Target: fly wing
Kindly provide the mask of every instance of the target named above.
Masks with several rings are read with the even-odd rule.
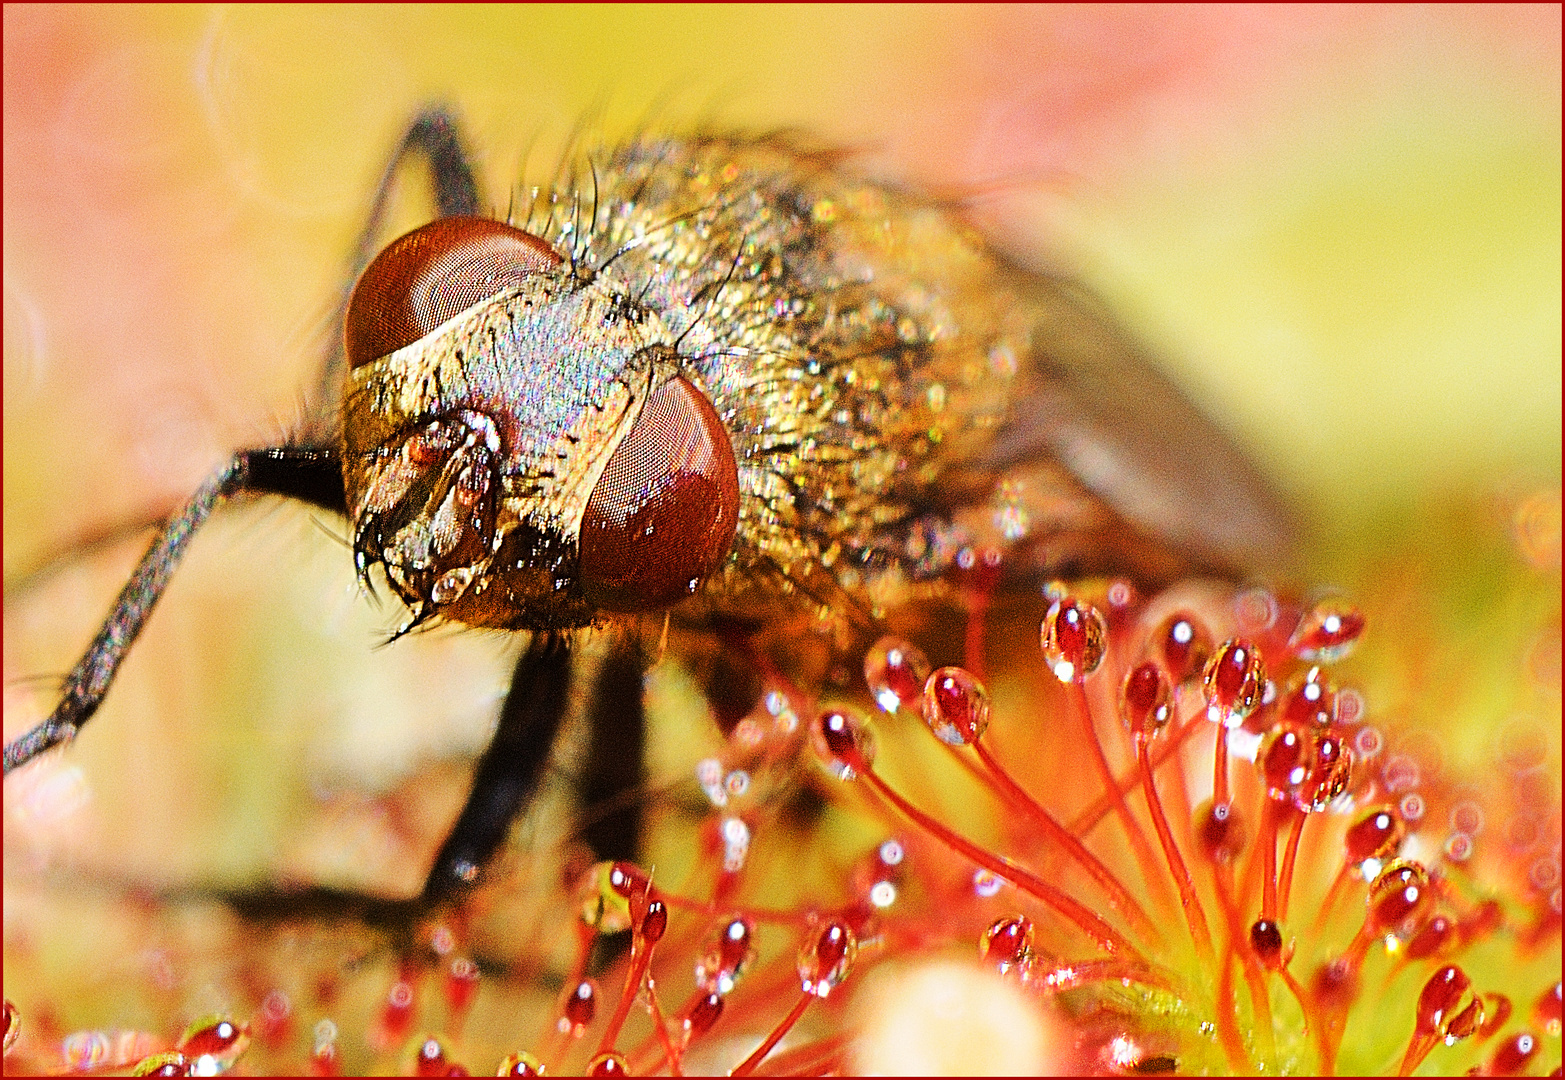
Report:
[[[1093,296],[1072,284],[1017,272],[1025,302],[1035,306],[1030,361],[1019,373],[1009,412],[977,462],[1000,474],[1022,463],[1051,458],[1135,528],[1172,546],[1199,566],[1232,571],[1273,570],[1285,565],[1295,532],[1285,506],[1264,477],[1224,432],[1201,412],[1113,320]]]

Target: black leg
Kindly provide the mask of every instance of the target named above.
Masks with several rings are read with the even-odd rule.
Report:
[[[438,217],[474,215],[478,213],[479,201],[475,176],[457,134],[457,121],[443,106],[429,106],[413,119],[392,155],[379,182],[368,219],[356,245],[353,262],[355,276],[380,249],[379,237],[397,171],[409,155],[422,154],[429,165]]]
[[[568,705],[571,658],[565,638],[552,634],[536,633],[516,667],[493,741],[478,764],[469,798],[436,859],[425,883],[423,898],[433,902],[459,893],[476,882],[480,871],[508,835],[513,819],[532,800],[547,766]]]
[[[346,517],[347,511],[340,453],[332,448],[281,447],[241,453],[246,469],[245,492],[257,494],[276,494],[308,503]]]
[[[436,210],[438,217],[477,215],[480,209],[476,178],[458,134],[458,125],[452,113],[443,106],[429,105],[412,120],[392,154],[380,178],[366,223],[359,236],[350,260],[350,271],[333,322],[339,333],[331,343],[316,392],[320,410],[308,430],[309,441],[322,441],[334,434],[345,368],[345,358],[340,334],[352,285],[388,238],[381,236],[398,169],[410,155],[422,155],[429,166]]]
[[[629,635],[616,644],[597,672],[591,706],[589,743],[577,781],[578,802],[587,823],[580,833],[599,859],[635,861],[639,855],[645,763],[644,658],[639,644]]]
[[[47,719],[4,747],[4,770],[6,774],[50,748],[73,737],[99,707],[121,663],[143,627],[195,533],[221,501],[242,493],[269,493],[295,497],[341,513],[345,504],[337,452],[327,449],[275,448],[238,453],[226,466],[208,479],[163,529],[136,568],[95,639],[67,677],[59,704]]]

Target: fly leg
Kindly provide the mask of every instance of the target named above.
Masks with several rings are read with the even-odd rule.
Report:
[[[169,581],[194,534],[220,503],[240,494],[275,494],[298,499],[337,513],[346,512],[339,456],[333,448],[282,447],[241,452],[211,477],[179,511],[167,521],[129,579],[97,636],[66,678],[60,702],[49,717],[4,747],[5,775],[53,747],[72,738],[98,709],[119,668]]]
[[[475,175],[459,136],[458,124],[452,112],[443,106],[426,106],[409,124],[380,176],[367,220],[357,239],[349,264],[350,270],[331,324],[337,329],[322,367],[315,398],[320,404],[306,437],[313,442],[327,442],[337,434],[338,410],[346,367],[341,331],[351,290],[363,270],[384,244],[382,232],[399,170],[410,156],[422,156],[428,167],[437,217],[477,215],[480,205]]]
[[[577,801],[586,820],[580,834],[599,859],[635,861],[639,856],[645,776],[645,731],[644,682],[646,662],[638,639],[628,632],[605,657],[596,673],[588,718],[590,732],[587,747],[576,780]]]
[[[422,899],[433,902],[456,895],[476,882],[481,870],[508,835],[513,819],[532,801],[551,756],[567,708],[572,658],[565,637],[542,631],[534,637],[516,665],[494,738],[478,764],[469,797],[427,876]]]
[[[422,899],[433,902],[458,894],[477,880],[483,868],[505,840],[515,817],[531,804],[550,761],[567,710],[572,658],[564,637],[539,632],[517,663],[494,738],[476,769],[470,793],[426,880]],[[644,768],[645,718],[643,701],[644,659],[639,645],[628,637],[612,649],[597,667],[587,721],[588,737],[575,783],[579,804],[589,819],[581,835],[599,859],[634,860],[638,855]]]

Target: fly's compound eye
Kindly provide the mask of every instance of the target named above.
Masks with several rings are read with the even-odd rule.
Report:
[[[729,553],[736,531],[739,494],[736,463],[730,440],[711,402],[687,379],[677,376],[653,391],[631,431],[615,450],[589,498],[580,532],[580,575],[585,594],[594,605],[610,611],[637,612],[671,604],[692,594]]]
[[[432,222],[392,242],[366,268],[351,293],[345,317],[345,348],[350,367],[358,368],[421,339],[454,316],[537,273],[561,263],[561,256],[544,240],[499,221],[468,217],[449,217]]]

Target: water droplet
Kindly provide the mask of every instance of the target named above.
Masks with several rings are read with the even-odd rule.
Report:
[[[414,1052],[413,1075],[423,1077],[435,1077],[449,1075],[451,1068],[445,1049],[439,1039],[432,1037],[427,1037],[420,1040]]]
[[[406,1038],[411,1028],[415,1001],[414,987],[405,979],[398,979],[390,988],[383,1006],[379,1023],[380,1036],[377,1040],[388,1046],[400,1043]]]
[[[709,1030],[721,1016],[724,1006],[724,998],[719,992],[712,991],[698,997],[685,1012],[680,1022],[685,1044]]]
[[[1426,805],[1422,795],[1416,792],[1410,792],[1401,799],[1398,805],[1399,812],[1402,819],[1410,824],[1416,823],[1421,820],[1425,813]]]
[[[1061,682],[1080,681],[1097,670],[1106,652],[1107,626],[1101,614],[1093,606],[1065,596],[1053,603],[1043,621],[1040,633],[1041,646],[1049,668]]]
[[[969,745],[982,736],[990,721],[990,707],[988,693],[982,682],[961,667],[943,667],[930,675],[923,691],[923,716],[930,729],[941,741],[953,746]]]
[[[590,1076],[613,1077],[629,1076],[628,1064],[623,1056],[615,1052],[606,1052],[596,1056],[590,1060],[585,1071],[585,1075]]]
[[[503,1076],[536,1077],[544,1075],[542,1062],[530,1053],[523,1051],[508,1056],[502,1060],[498,1070],[498,1075]]]
[[[1384,738],[1379,730],[1371,726],[1367,726],[1360,729],[1354,737],[1354,747],[1357,754],[1362,760],[1369,761],[1378,755],[1384,747]],[[1349,691],[1344,691],[1339,694],[1339,708]]]
[[[448,571],[440,576],[431,587],[430,598],[433,604],[443,606],[452,603],[464,593],[474,578],[474,569],[469,566]]]
[[[1004,884],[1001,878],[984,869],[979,869],[974,872],[973,879],[973,888],[976,895],[983,898],[992,897],[998,893]]]
[[[753,942],[753,925],[745,917],[735,916],[724,925],[715,941],[708,945],[695,965],[695,976],[698,987],[723,996],[730,992],[738,979],[753,961],[755,954]]]
[[[1366,707],[1362,693],[1353,687],[1345,687],[1337,690],[1335,705],[1335,720],[1339,725],[1349,726],[1359,723],[1363,716]],[[1378,753],[1381,747],[1375,744],[1372,753]],[[1375,729],[1367,728],[1365,730],[1373,731]]]
[[[1398,753],[1389,757],[1382,768],[1382,780],[1388,792],[1395,793],[1408,790],[1418,786],[1421,780],[1421,771],[1416,761],[1407,755]]]
[[[1313,733],[1312,764],[1295,806],[1306,813],[1322,811],[1347,791],[1351,780],[1354,758],[1352,751],[1346,747],[1338,734],[1332,729],[1318,729]]]
[[[1157,663],[1148,661],[1136,667],[1127,675],[1120,694],[1120,709],[1122,718],[1134,736],[1141,739],[1150,739],[1166,726],[1172,715],[1171,690],[1168,678]]]
[[[724,779],[723,762],[717,758],[706,758],[698,762],[696,769],[697,780],[712,806],[721,808],[727,804],[729,796]]]
[[[1396,854],[1406,835],[1405,825],[1390,807],[1382,806],[1367,809],[1348,829],[1343,840],[1349,864],[1359,864],[1369,859],[1388,860]]]
[[[1301,727],[1327,727],[1335,721],[1336,694],[1320,667],[1311,667],[1303,677],[1293,681],[1283,697],[1282,714],[1284,719]]]
[[[449,926],[443,923],[436,926],[430,934],[430,945],[434,952],[439,956],[443,957],[449,955],[455,947],[456,943],[455,935]]]
[[[1475,844],[1471,836],[1462,832],[1453,832],[1446,840],[1442,849],[1446,859],[1454,863],[1463,863],[1470,859],[1475,849]]]
[[[194,1022],[183,1034],[176,1048],[190,1059],[197,1072],[203,1074],[225,1070],[245,1052],[250,1042],[250,1031],[248,1025],[235,1023],[227,1016],[210,1016]]]
[[[1024,916],[1011,916],[998,919],[987,928],[979,943],[980,958],[993,966],[1003,974],[1024,967],[1033,955],[1034,927],[1032,920]]]
[[[1456,940],[1456,925],[1447,915],[1437,913],[1425,922],[1409,940],[1403,953],[1410,959],[1420,959],[1439,955]]]
[[[1259,705],[1267,679],[1263,660],[1258,650],[1245,639],[1231,639],[1220,645],[1205,667],[1203,674],[1203,688],[1208,706],[1208,718],[1227,727],[1236,727]]]
[[[1339,597],[1322,599],[1303,614],[1288,643],[1288,649],[1301,659],[1314,663],[1331,663],[1342,659],[1351,652],[1364,628],[1365,622],[1363,615],[1356,607]]]
[[[1473,800],[1465,800],[1452,807],[1449,820],[1453,830],[1465,833],[1474,838],[1480,835],[1484,828],[1485,820],[1481,806]]]
[[[1537,1038],[1531,1033],[1523,1031],[1503,1041],[1492,1056],[1487,1071],[1488,1075],[1497,1076],[1516,1075],[1521,1074],[1538,1050]]]
[[[633,886],[639,884],[643,896],[647,885],[646,875],[632,864],[606,860],[595,864],[582,878],[578,890],[581,905],[580,916],[584,925],[603,934],[614,934],[629,929],[632,925],[629,894],[635,890]]]
[[[1427,981],[1422,989],[1416,1011],[1415,1031],[1428,1035],[1440,1035],[1449,1046],[1475,1032],[1483,1024],[1484,1012],[1482,1001],[1471,989],[1471,980],[1459,967],[1448,965],[1437,970]]]
[[[277,1046],[286,1041],[291,1030],[293,1009],[290,998],[283,991],[274,989],[263,998],[254,1023],[257,1037],[270,1046]]]
[[[1283,943],[1281,930],[1277,923],[1271,920],[1261,919],[1252,924],[1250,931],[1250,941],[1252,949],[1264,965],[1274,969],[1280,966]]]
[[[1345,956],[1338,956],[1323,963],[1316,971],[1312,981],[1312,989],[1318,1002],[1329,1007],[1346,1007],[1357,997],[1361,982],[1359,966]]]
[[[1236,618],[1244,630],[1249,633],[1260,633],[1270,629],[1275,623],[1280,612],[1280,607],[1274,595],[1264,588],[1253,588],[1240,593],[1233,600],[1233,610]]]
[[[1373,932],[1407,937],[1416,926],[1431,899],[1427,872],[1419,863],[1400,860],[1384,869],[1371,885],[1366,898],[1367,914],[1366,923]]]
[[[1311,742],[1305,734],[1286,722],[1280,722],[1273,726],[1257,758],[1257,764],[1266,787],[1268,797],[1275,801],[1293,803],[1297,792],[1301,790],[1313,764],[1311,757]]]
[[[667,908],[662,900],[654,899],[648,903],[647,910],[635,932],[647,946],[655,944],[661,939],[667,928]]]
[[[818,755],[834,775],[843,780],[850,780],[873,762],[873,741],[866,721],[851,709],[840,708],[824,711],[811,727],[811,741]]]
[[[1140,598],[1133,584],[1123,579],[1115,579],[1109,583],[1105,593],[1105,599],[1114,617],[1121,617],[1130,613],[1131,609],[1139,604]]]
[[[864,657],[864,671],[866,682],[878,705],[887,713],[896,714],[901,708],[910,706],[922,696],[930,671],[930,664],[924,653],[915,646],[895,636],[885,636],[875,643]]]
[[[798,957],[797,970],[803,992],[822,998],[827,997],[846,977],[856,956],[857,941],[850,927],[840,920],[832,920],[818,930],[809,933]]]
[[[736,873],[743,868],[749,853],[751,838],[751,831],[747,823],[740,817],[725,817],[718,828],[723,846],[723,867],[726,873]]]
[[[458,1014],[465,1012],[470,1006],[479,988],[480,972],[477,964],[466,956],[453,959],[447,970],[443,989],[449,1010]]]
[[[1194,828],[1197,840],[1206,856],[1216,863],[1229,863],[1243,852],[1247,838],[1242,817],[1231,803],[1218,803],[1207,799],[1196,810],[1194,816]]]
[[[587,1026],[591,1024],[596,1014],[598,991],[595,981],[589,978],[584,978],[574,987],[566,998],[562,1010],[560,1030],[578,1038]]]
[[[1181,613],[1168,617],[1153,639],[1161,650],[1163,660],[1174,682],[1181,683],[1200,672],[1210,658],[1214,643],[1211,635],[1202,624],[1190,615]]]

